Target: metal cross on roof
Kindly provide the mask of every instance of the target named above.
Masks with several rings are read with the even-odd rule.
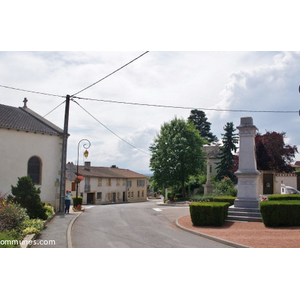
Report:
[[[27,108],[27,102],[28,102],[27,98],[24,98],[23,103],[24,101],[24,108]]]

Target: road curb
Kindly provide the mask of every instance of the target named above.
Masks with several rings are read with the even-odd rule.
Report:
[[[67,233],[67,248],[73,248],[72,245],[72,239],[71,234],[72,228],[74,224],[77,219],[83,212],[84,211],[80,212],[76,215],[76,217],[72,219],[68,226]]]
[[[237,248],[251,248],[251,247],[244,245],[232,242],[219,238],[209,235],[192,230],[187,228],[180,225],[178,221],[181,217],[180,217],[176,219],[176,226],[181,229],[191,233],[208,239],[225,244],[226,245]]]

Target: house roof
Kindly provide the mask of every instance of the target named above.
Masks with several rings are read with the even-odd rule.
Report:
[[[127,169],[114,168],[106,167],[95,167],[89,166],[91,167],[83,166],[79,166],[78,169],[78,173],[83,176],[89,177],[108,178],[118,178],[122,179],[139,178],[144,179],[148,177],[144,175]]]
[[[13,129],[21,131],[31,132],[44,134],[55,135],[63,135],[63,130],[39,115],[27,107],[26,102],[24,106],[18,108],[0,104],[0,128]]]

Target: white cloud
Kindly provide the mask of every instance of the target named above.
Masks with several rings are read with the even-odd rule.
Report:
[[[294,110],[298,112],[300,100],[298,91],[300,66],[300,54],[296,52],[166,52],[154,51],[149,53],[117,73],[78,95],[78,96],[129,102],[137,102],[178,106],[188,106],[198,108],[211,108],[257,110]],[[27,89],[63,95],[75,93],[110,73],[143,52],[0,52],[0,84]],[[88,112],[118,135],[139,148],[147,152],[150,144],[163,123],[171,120],[175,116],[185,118],[189,116],[190,110],[137,106],[80,100],[76,99]],[[108,166],[114,164],[125,168],[148,171],[149,157],[124,143],[101,125],[75,103],[71,102],[70,110],[68,160],[76,162],[77,156],[77,143],[84,138],[91,140],[90,157],[93,165]],[[233,121],[237,127],[242,116],[250,115],[261,132],[266,130],[285,131],[291,144],[300,144],[300,139],[297,133],[300,120],[298,114],[280,114],[221,112],[205,110],[208,119],[212,124],[212,130],[220,139],[224,124]],[[22,106],[23,97],[29,98],[28,106],[43,116],[65,99],[22,92],[0,88],[0,103],[15,106]],[[63,128],[64,104],[47,116],[49,120]]]

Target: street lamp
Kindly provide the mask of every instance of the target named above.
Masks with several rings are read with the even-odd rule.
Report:
[[[79,169],[78,171],[79,167],[79,149],[80,143],[84,141],[88,143],[83,144],[83,147],[86,149],[84,153],[85,158],[87,158],[89,153],[87,150],[91,145],[91,142],[90,141],[86,139],[83,139],[78,142],[77,155],[77,176],[79,176]],[[78,197],[78,184],[79,184],[78,180],[76,180],[76,200]]]

